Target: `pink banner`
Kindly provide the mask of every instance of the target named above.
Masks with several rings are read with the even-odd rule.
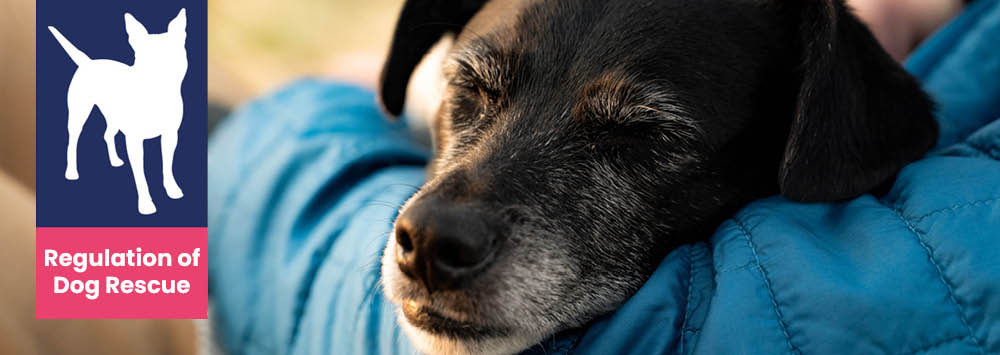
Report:
[[[41,318],[195,318],[203,319],[207,317],[207,227],[92,227],[82,228],[60,227],[41,227],[36,229],[36,317]]]

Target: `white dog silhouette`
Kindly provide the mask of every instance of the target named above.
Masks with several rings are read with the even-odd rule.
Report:
[[[67,96],[69,137],[65,179],[76,180],[80,177],[77,168],[77,143],[84,124],[96,104],[105,118],[107,126],[104,136],[111,166],[116,167],[124,165],[115,148],[115,136],[120,130],[125,136],[127,153],[135,182],[138,198],[138,212],[144,215],[156,213],[156,208],[150,196],[143,165],[143,140],[160,136],[161,140],[163,185],[169,198],[178,199],[184,196],[173,175],[172,164],[183,114],[181,87],[188,65],[185,46],[186,34],[186,9],[182,9],[169,24],[167,33],[149,34],[145,27],[127,12],[124,17],[128,41],[135,53],[134,65],[128,66],[117,61],[102,59],[93,60],[73,45],[52,26],[47,27],[78,67],[70,83]]]

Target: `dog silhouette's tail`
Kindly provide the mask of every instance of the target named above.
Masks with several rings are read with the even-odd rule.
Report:
[[[57,29],[52,26],[48,26],[48,28],[53,35],[70,57],[75,63],[79,66],[88,62],[92,59],[77,48],[64,37]]]

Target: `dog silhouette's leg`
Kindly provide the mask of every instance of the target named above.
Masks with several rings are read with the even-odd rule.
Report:
[[[183,193],[175,180],[172,169],[173,159],[178,137],[177,132],[171,132],[161,135],[162,169],[163,167],[163,185],[168,196],[173,199],[178,199],[183,197]]]
[[[94,105],[92,102],[85,100],[74,90],[75,86],[71,83],[67,96],[68,118],[67,128],[69,135],[66,157],[67,161],[65,176],[66,180],[75,180],[79,179],[79,175],[77,167],[77,147],[80,134],[85,123]]]
[[[138,210],[140,214],[147,215],[155,213],[156,209],[150,196],[147,183],[144,172],[144,167],[143,160],[144,156],[143,149],[143,139],[129,137],[126,133],[126,144],[127,154],[133,174],[138,197]]]
[[[114,167],[121,167],[124,163],[120,158],[117,152],[116,147],[115,137],[119,131],[117,128],[113,127],[109,123],[104,135],[104,139],[107,145],[108,153],[110,164]]]

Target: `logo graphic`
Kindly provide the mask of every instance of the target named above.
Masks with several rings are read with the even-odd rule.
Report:
[[[111,167],[120,167],[124,164],[117,152],[115,138],[119,131],[125,136],[125,143],[138,197],[138,212],[146,216],[156,212],[145,175],[143,145],[144,140],[160,137],[163,176],[162,184],[168,197],[176,200],[184,196],[173,175],[173,160],[184,110],[181,86],[188,69],[187,52],[185,47],[187,18],[183,8],[169,23],[166,33],[149,34],[146,28],[129,13],[123,15],[129,44],[135,52],[135,60],[132,67],[117,61],[105,59],[93,59],[77,48],[53,26],[47,27],[78,68],[71,79],[66,98],[68,113],[67,129],[69,136],[66,152],[65,179],[76,180],[80,178],[77,166],[77,152],[80,135],[93,107],[97,106],[105,119],[106,127],[104,137]]]
[[[36,153],[35,315],[39,319],[120,318],[205,318],[207,314],[208,277],[207,198],[207,3],[203,0],[139,1],[133,0],[37,0],[35,25],[36,71]]]

